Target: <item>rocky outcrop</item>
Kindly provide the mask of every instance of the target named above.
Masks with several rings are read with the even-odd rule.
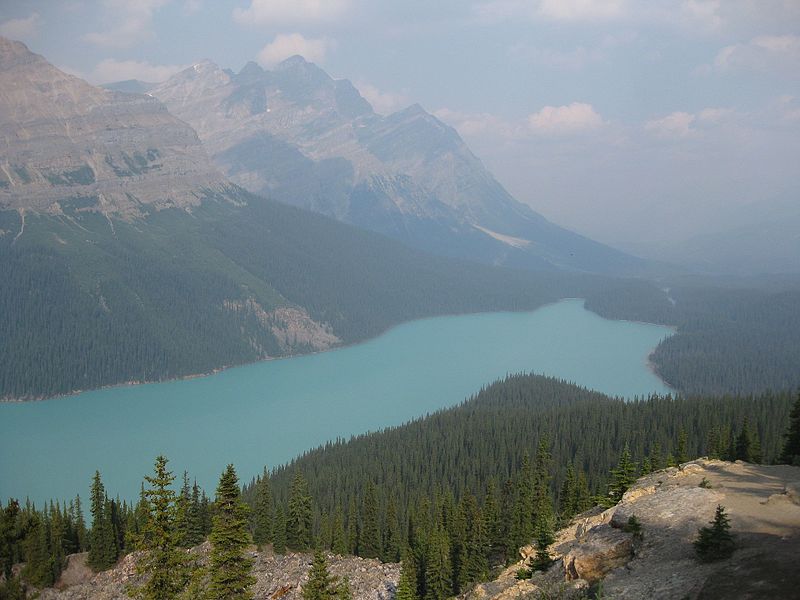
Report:
[[[588,586],[602,584],[602,597],[628,600],[754,598],[795,598],[800,585],[800,574],[796,567],[796,557],[800,555],[800,506],[797,502],[797,491],[800,487],[800,468],[788,466],[769,466],[701,459],[646,476],[629,489],[619,504],[607,510],[597,508],[578,517],[559,533],[551,549],[557,562],[545,573],[537,573],[531,580],[520,582],[514,576],[533,549],[523,553],[523,561],[510,567],[495,581],[477,586],[466,598],[513,598],[558,593],[564,598],[581,598]],[[723,505],[730,518],[737,549],[730,559],[705,565],[697,561],[692,543],[699,528],[710,523],[718,504]],[[641,523],[642,535],[639,539],[624,530],[631,515]]]
[[[22,43],[0,38],[0,137],[5,141],[0,148],[0,208],[61,214],[63,209],[98,211],[114,217],[130,218],[168,207],[188,208],[198,204],[205,194],[221,190],[228,185],[221,174],[212,166],[195,132],[187,125],[171,115],[163,104],[151,96],[115,92],[92,86],[83,80],[58,70],[42,57],[33,53]]]
[[[136,574],[136,562],[138,554],[127,555],[115,568],[94,575],[85,565],[86,554],[71,556],[68,568],[63,574],[55,589],[43,589],[38,597],[42,600],[118,600],[131,598],[126,591],[142,584],[142,576]],[[307,580],[312,557],[307,554],[296,554],[276,555],[268,550],[260,552],[253,550],[249,552],[254,560],[253,574],[257,579],[252,589],[255,598],[277,600],[301,600],[302,587]],[[400,564],[383,564],[376,560],[339,556],[328,554],[328,560],[330,573],[336,577],[347,578],[355,600],[388,600],[393,597],[399,578]],[[207,560],[210,545],[206,543],[189,552],[202,564]]]

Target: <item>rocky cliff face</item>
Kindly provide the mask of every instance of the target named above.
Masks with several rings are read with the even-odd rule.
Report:
[[[59,71],[40,56],[30,52],[24,44],[0,37],[0,135],[4,142],[0,150],[0,208],[60,214],[62,202],[67,201],[84,210],[96,210],[115,217],[130,217],[167,207],[189,207],[198,203],[204,191],[218,191],[226,185],[224,178],[210,163],[195,132],[168,112],[164,105],[153,97],[115,92],[95,87],[78,78]]]
[[[701,459],[643,477],[626,494],[618,505],[607,510],[596,509],[580,516],[559,533],[552,549],[556,562],[546,573],[537,573],[531,580],[517,581],[514,575],[536,548],[522,548],[523,561],[505,570],[496,581],[480,585],[465,597],[470,599],[544,597],[557,592],[565,598],[583,598],[590,586],[601,586],[603,598],[634,600],[663,599],[794,598],[800,586],[797,559],[800,554],[800,468],[787,466],[764,466]],[[704,564],[697,561],[692,543],[699,528],[712,521],[717,504],[723,505],[730,518],[737,549],[731,558],[718,562]],[[624,530],[630,516],[635,516],[642,526],[642,538]]]
[[[198,132],[216,165],[234,182],[255,193],[262,194],[401,239],[429,251],[517,267],[560,268],[594,271],[630,272],[643,266],[638,260],[556,226],[510,196],[467,147],[456,131],[416,105],[386,117],[376,114],[348,80],[334,80],[318,67],[295,55],[268,72],[251,62],[237,74],[205,60],[161,83],[147,89],[166,104],[171,112],[192,125]]]
[[[128,555],[113,569],[95,575],[85,564],[86,558],[85,554],[69,556],[69,565],[62,575],[55,589],[43,589],[38,597],[42,600],[116,600],[129,599],[128,590],[141,585],[143,577],[136,574],[136,554]],[[253,574],[256,578],[256,583],[251,589],[255,598],[275,600],[302,600],[302,586],[307,582],[312,556],[307,554],[274,555],[271,551],[258,552],[253,550],[250,554],[254,560]],[[328,554],[329,571],[333,576],[348,579],[354,600],[389,600],[393,598],[399,578],[400,564],[383,564],[378,561],[353,557],[344,557]],[[202,563],[208,558],[209,546],[207,542],[189,552]]]

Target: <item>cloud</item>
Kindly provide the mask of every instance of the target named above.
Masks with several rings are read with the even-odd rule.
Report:
[[[691,127],[697,118],[695,115],[685,112],[674,112],[661,118],[650,120],[644,124],[645,131],[663,139],[679,139],[686,138],[694,134],[695,130]]]
[[[753,38],[749,42],[726,46],[718,52],[711,67],[715,70],[724,72],[733,70],[778,71],[785,71],[796,74],[800,73],[800,36],[788,34],[786,35],[766,35]]]
[[[519,18],[552,20],[559,21],[590,21],[615,19],[624,16],[627,12],[627,0],[489,0],[473,5],[473,14],[481,21],[490,23]]]
[[[276,26],[310,23],[328,23],[336,20],[345,15],[350,7],[350,0],[251,0],[250,6],[246,8],[235,8],[233,12],[233,20],[241,25]]]
[[[376,112],[383,115],[390,114],[408,106],[413,103],[408,96],[402,93],[389,92],[380,90],[375,86],[363,81],[355,82],[355,86],[361,94],[371,105]]]
[[[29,38],[37,33],[39,25],[41,21],[39,12],[34,12],[26,18],[20,18],[7,20],[0,23],[0,35],[16,40],[20,40]]]
[[[306,38],[298,33],[278,34],[272,42],[263,47],[256,59],[262,66],[271,67],[285,59],[295,55],[299,55],[312,62],[323,62],[328,51],[335,47],[335,41],[327,38],[313,39]]]
[[[131,60],[120,61],[110,58],[99,62],[92,71],[85,78],[92,83],[99,84],[135,79],[147,82],[156,83],[164,81],[176,73],[186,68],[189,65],[154,65],[147,62]]]
[[[537,112],[530,115],[527,120],[529,128],[535,133],[545,135],[567,135],[588,132],[602,127],[604,121],[589,103],[574,102],[568,105],[560,106],[546,106]]]
[[[111,16],[110,20],[111,24],[106,30],[84,34],[81,39],[98,46],[113,48],[125,48],[141,42],[153,36],[151,28],[154,12],[170,0],[103,0],[107,13]]]
[[[488,113],[471,113],[443,108],[432,112],[436,117],[457,129],[460,134],[466,137],[480,136],[513,139],[519,137],[521,128],[502,118]]]

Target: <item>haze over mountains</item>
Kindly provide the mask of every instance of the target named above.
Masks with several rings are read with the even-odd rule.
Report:
[[[204,372],[247,361],[323,349],[375,335],[393,324],[420,317],[469,311],[523,309],[580,293],[584,284],[569,278],[518,273],[429,255],[375,234],[251,194],[226,180],[210,163],[193,129],[171,115],[157,99],[100,89],[61,72],[20,43],[0,40],[0,128],[9,142],[0,152],[3,182],[0,188],[0,260],[4,267],[0,303],[0,398],[32,398],[128,381],[146,381]],[[364,106],[357,94],[350,100]]]
[[[146,91],[163,101],[172,113],[195,127],[216,165],[236,183],[252,191],[394,237],[424,250],[496,264],[537,269],[560,269],[623,274],[640,273],[645,267],[645,262],[556,226],[509,195],[472,153],[455,131],[416,104],[386,117],[378,115],[348,80],[335,80],[317,66],[295,55],[268,71],[251,62],[236,74],[205,60],[156,85],[124,81],[118,89]]]

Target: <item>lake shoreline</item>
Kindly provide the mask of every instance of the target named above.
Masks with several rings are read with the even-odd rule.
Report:
[[[16,398],[12,397],[6,397],[0,398],[0,404],[17,404],[43,402],[70,398],[88,392],[163,383],[184,381],[212,376],[231,369],[266,362],[277,361],[332,352],[360,345],[379,338],[398,327],[411,323],[434,319],[472,315],[509,313],[514,314],[533,312],[552,305],[567,301],[580,300],[585,302],[585,298],[573,297],[566,297],[534,307],[517,311],[488,311],[453,313],[422,317],[394,324],[373,336],[360,340],[334,346],[324,350],[318,350],[310,352],[260,358],[255,360],[221,366],[205,372],[200,372],[153,380],[130,380],[96,387],[77,389],[64,393]],[[604,319],[615,321],[649,325],[663,326],[658,324],[622,319],[609,319],[583,306],[586,310]],[[657,371],[653,371],[655,375],[661,378]]]

